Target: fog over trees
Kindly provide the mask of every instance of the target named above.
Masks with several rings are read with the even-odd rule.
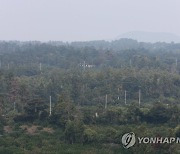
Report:
[[[172,43],[146,43],[140,42],[130,39],[122,39],[113,41],[102,41],[76,42],[68,43],[53,41],[45,43],[36,41],[27,42],[11,41],[0,41],[0,107],[1,111],[0,124],[1,140],[0,153],[67,153],[70,149],[71,153],[122,153],[126,152],[133,153],[178,153],[179,147],[177,144],[161,145],[141,145],[137,144],[131,149],[124,149],[121,142],[122,135],[128,132],[134,132],[138,136],[165,136],[180,137],[179,119],[180,111],[179,103],[180,91],[180,44]]]

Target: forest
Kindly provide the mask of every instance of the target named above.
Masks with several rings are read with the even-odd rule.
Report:
[[[180,137],[180,44],[172,42],[168,43],[159,42],[155,43],[149,43],[139,42],[129,39],[118,39],[120,40],[107,41],[71,42],[72,43],[53,41],[46,42],[32,41],[27,42],[11,41],[0,41],[0,154],[108,154],[176,154],[180,153],[180,147],[177,143],[169,144],[136,144],[132,147],[128,149],[124,148],[121,142],[122,135],[129,132],[133,132],[138,136],[145,136]]]

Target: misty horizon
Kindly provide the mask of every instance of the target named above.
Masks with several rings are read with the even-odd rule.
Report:
[[[101,0],[97,1],[93,0],[86,2],[82,0],[73,1],[69,0],[57,0],[49,1],[51,0],[37,1],[33,0],[29,1],[17,0],[12,1],[8,0],[0,0],[0,18],[1,22],[0,35],[0,40],[11,40],[28,41],[32,40],[43,41],[65,41],[63,42],[102,40],[112,40],[116,38],[121,34],[133,31],[154,32],[162,32],[175,34],[180,36],[180,21],[176,17],[180,12],[179,8],[180,2],[177,0],[169,0],[165,1],[160,0],[156,1],[154,0],[146,2],[142,0],[133,1],[115,0],[110,1],[108,0]]]
[[[123,33],[113,38],[109,39],[105,39],[83,40],[66,41],[60,40],[48,40],[44,41],[40,40],[0,40],[1,41],[9,42],[9,41],[26,42],[39,42],[43,43],[54,42],[62,42],[63,44],[67,43],[70,44],[74,42],[90,42],[101,41],[112,42],[118,40],[125,39],[129,39],[134,40],[138,42],[151,43],[163,42],[168,43],[180,43],[180,36],[172,33],[157,32],[153,32],[137,31],[131,31],[129,32]]]

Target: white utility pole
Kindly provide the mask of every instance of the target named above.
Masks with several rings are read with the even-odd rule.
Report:
[[[106,93],[105,102],[105,109],[107,109],[107,95]]]
[[[132,60],[130,58],[130,67],[132,67]]]
[[[16,103],[14,101],[14,112],[16,109]]]
[[[86,68],[85,64],[85,60],[83,66],[85,72],[85,66]]]
[[[49,116],[51,116],[52,111],[52,107],[51,96],[50,97],[50,111]]]
[[[126,94],[127,96],[126,92],[127,93],[125,89],[125,106],[127,104],[126,101]]]
[[[139,90],[139,107],[141,104],[141,90]]]
[[[41,72],[42,68],[42,64],[40,62],[40,66],[39,67]]]
[[[120,99],[119,94],[119,87],[118,90],[118,101]]]

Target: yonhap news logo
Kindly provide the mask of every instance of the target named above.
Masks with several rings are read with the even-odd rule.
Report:
[[[135,133],[131,132],[129,133],[127,133],[122,136],[122,143],[123,147],[127,149],[135,145],[136,141],[139,144],[170,144],[174,143],[176,144],[180,144],[180,138],[178,137],[174,138],[176,137],[136,137]]]
[[[123,147],[127,149],[131,147],[135,144],[136,141],[135,134],[132,132],[128,133],[127,133],[123,135],[122,140]]]

